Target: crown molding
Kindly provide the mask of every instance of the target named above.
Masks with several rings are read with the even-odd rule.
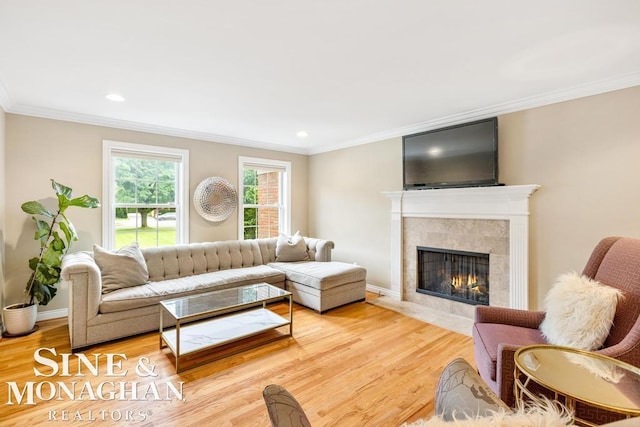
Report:
[[[546,93],[439,118],[371,134],[363,137],[334,144],[305,148],[221,135],[110,118],[19,104],[15,106],[8,89],[0,76],[0,105],[6,112],[31,116],[150,133],[260,149],[306,155],[314,155],[371,143],[438,128],[548,105],[640,85],[640,72],[624,76],[598,81]]]
[[[632,74],[612,79],[607,79],[567,88],[538,95],[507,102],[448,116],[376,133],[360,138],[333,145],[327,145],[323,147],[310,148],[306,154],[312,155],[323,153],[403,136],[467,122],[539,107],[632,87],[640,85],[640,73]]]
[[[305,148],[296,147],[266,142],[201,132],[124,120],[91,115],[19,104],[5,110],[9,113],[79,123],[135,131],[213,142],[231,145],[236,145],[253,148],[298,154],[308,154]]]

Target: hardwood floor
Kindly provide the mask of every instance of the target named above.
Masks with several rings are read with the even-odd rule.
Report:
[[[26,337],[1,339],[0,344],[0,426],[75,425],[93,422],[100,426],[118,425],[147,426],[268,426],[269,422],[261,391],[270,383],[277,383],[287,388],[301,404],[314,426],[394,426],[432,414],[434,389],[442,368],[455,357],[463,357],[473,363],[472,342],[470,338],[367,303],[355,303],[321,315],[294,304],[294,337],[282,339],[227,357],[211,361],[212,351],[201,355],[191,361],[195,366],[176,375],[173,358],[166,348],[160,351],[157,332],[90,347],[83,353],[98,371],[96,375],[74,355],[68,357],[69,372],[65,374],[62,355],[70,353],[66,318],[40,322],[40,330]],[[33,353],[39,348],[54,348],[58,357],[44,350],[39,353],[45,360],[36,363]],[[33,384],[34,404],[27,404],[29,382]],[[289,308],[282,303],[270,307],[284,314]],[[114,355],[110,373],[107,354],[124,354],[126,358]],[[368,301],[375,299],[375,295],[367,294]],[[182,381],[182,401],[179,395]],[[131,392],[137,390],[137,400]]]

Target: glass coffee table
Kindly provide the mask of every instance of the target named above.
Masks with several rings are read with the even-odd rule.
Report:
[[[292,335],[293,317],[291,293],[267,283],[261,283],[160,301],[160,348],[168,347],[174,353],[176,372],[180,372],[180,361],[182,357],[207,349],[217,347],[288,325],[288,333],[259,343],[259,345]],[[289,308],[288,316],[284,317],[267,308],[267,303],[288,298]],[[165,314],[169,315],[175,323],[175,327],[163,328]],[[252,347],[245,347],[237,351],[243,351]]]
[[[640,368],[606,356],[591,352],[571,348],[548,345],[533,345],[519,348],[515,354],[515,380],[514,391],[516,395],[516,401],[520,405],[527,400],[539,401],[540,397],[533,390],[536,384],[551,392],[554,399],[561,402],[575,412],[576,403],[597,409],[624,415],[628,418],[640,416]],[[597,425],[589,421],[575,417],[576,425]]]

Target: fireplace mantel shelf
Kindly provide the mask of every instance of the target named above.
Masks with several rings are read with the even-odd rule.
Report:
[[[478,187],[387,192],[383,193],[392,200],[392,212],[401,212],[403,217],[436,217],[486,219],[509,219],[508,217],[515,215],[528,215],[528,198],[541,187],[537,185],[515,185],[513,186]]]
[[[528,235],[529,197],[539,189],[540,185],[516,185],[510,186],[456,188],[388,192],[382,193],[391,199],[391,295],[403,301],[402,288],[403,275],[402,268],[402,243],[403,239],[402,218],[409,217],[479,219],[500,219],[509,221],[509,255],[510,265],[509,270],[510,286],[509,305],[513,308],[528,309]]]

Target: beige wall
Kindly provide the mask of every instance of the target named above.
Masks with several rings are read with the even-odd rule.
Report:
[[[0,308],[5,306],[4,301],[4,288],[5,278],[4,259],[5,247],[4,243],[5,239],[5,190],[6,186],[5,165],[5,147],[6,143],[5,132],[6,115],[1,106],[0,108]],[[0,337],[4,329],[2,319],[0,316]]]
[[[333,240],[336,245],[333,255],[334,260],[355,263],[366,267],[368,284],[389,288],[390,220],[390,201],[382,192],[402,189],[401,141],[399,138],[311,156],[309,162],[309,221],[311,234]]]
[[[637,113],[640,109],[640,86],[628,89],[505,115],[499,117],[500,179],[507,184],[539,184],[543,187],[531,198],[530,284],[530,308],[541,308],[545,295],[557,274],[572,270],[581,271],[592,249],[600,238],[611,235],[640,237],[640,197],[637,189],[640,182],[640,122]],[[336,242],[335,259],[358,263],[368,268],[368,282],[381,287],[389,288],[390,216],[390,203],[380,192],[401,189],[401,137],[386,141],[312,156],[309,162],[310,210],[309,224],[313,233],[333,238]]]
[[[189,149],[190,155],[190,195],[202,179],[211,176],[222,176],[237,186],[238,176],[238,155],[291,161],[293,186],[292,203],[292,229],[307,234],[307,156],[139,132],[10,114],[6,115],[6,172],[7,176],[5,249],[6,253],[6,276],[5,295],[7,304],[21,300],[22,289],[29,273],[27,262],[37,251],[37,243],[33,239],[33,226],[31,218],[20,210],[20,206],[25,200],[53,198],[49,180],[53,178],[73,188],[75,197],[87,193],[102,199],[102,140],[111,140]],[[200,218],[191,205],[190,214],[190,242],[237,239],[237,215],[233,214],[229,219],[219,225]],[[74,243],[73,250],[89,250],[93,243],[101,243],[101,210],[70,209],[68,213],[79,233],[79,241]],[[59,309],[67,307],[68,291],[62,287],[54,300],[40,311]]]
[[[640,86],[632,88],[515,113],[500,117],[500,177],[508,184],[539,184],[543,187],[531,199],[530,281],[533,285],[530,294],[531,301],[540,308],[553,280],[560,274],[572,270],[581,272],[593,248],[602,237],[613,235],[640,237],[640,199],[638,195],[640,147],[640,121],[637,116],[640,109]]]

